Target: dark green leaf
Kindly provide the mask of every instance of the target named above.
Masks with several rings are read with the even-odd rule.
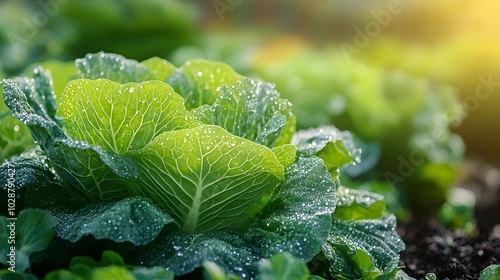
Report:
[[[330,262],[330,273],[333,275],[341,275],[350,279],[374,279],[385,274],[392,274],[397,267],[399,260],[399,252],[404,249],[404,244],[395,231],[396,219],[393,215],[388,215],[380,219],[351,221],[341,220],[334,220],[332,224],[332,229],[328,241],[323,247],[323,253]]]
[[[78,70],[78,74],[80,78],[89,79],[95,79],[104,78],[122,84],[133,82],[139,82],[151,80],[153,75],[151,70],[146,66],[134,60],[128,59],[120,55],[100,52],[95,54],[87,54],[84,58],[75,60],[75,63]]]
[[[136,280],[152,280],[150,279],[159,280],[173,280],[174,278],[174,272],[172,271],[168,271],[163,268],[143,268],[137,267],[130,271],[132,275],[133,276],[134,276]]]
[[[288,120],[292,115],[291,111],[292,105],[288,100],[279,98],[279,93],[275,90],[274,85],[246,78],[244,78],[230,87],[222,85],[219,90],[219,94],[213,105],[200,107],[192,113],[200,115],[199,119],[205,123],[221,126],[234,135],[242,137],[252,141],[269,147],[273,147],[281,135]]]
[[[25,209],[19,213],[17,220],[9,219],[5,217],[0,217],[0,244],[11,244],[0,248],[0,263],[7,265],[9,258],[6,254],[11,252],[11,246],[15,247],[15,267],[16,271],[25,271],[30,265],[30,260],[29,258],[32,253],[44,250],[49,244],[53,236],[53,231],[56,221],[49,212],[38,209]],[[12,237],[11,232],[15,231],[15,237]]]
[[[56,234],[61,238],[75,242],[87,235],[91,235],[97,239],[108,239],[118,242],[130,242],[136,245],[143,245],[147,244],[156,238],[165,225],[177,226],[176,222],[167,214],[157,207],[149,203],[146,199],[139,197],[130,197],[117,202],[101,202],[92,204],[72,214],[61,213],[55,214],[58,221],[56,229]]]
[[[278,193],[263,211],[263,215],[258,225],[258,231],[254,230],[251,234],[255,234],[262,230],[275,236],[275,238],[266,237],[259,241],[260,245],[269,256],[284,251],[288,251],[303,261],[310,261],[320,250],[325,241],[331,226],[331,215],[335,209],[335,184],[330,178],[325,166],[318,157],[298,158],[296,162],[288,167],[285,174],[286,181],[280,188]],[[276,242],[281,239],[285,241]]]
[[[479,280],[496,280],[500,279],[500,265],[496,264],[492,265],[491,265],[482,270],[480,274]]]
[[[2,269],[1,271],[0,269],[0,279],[5,280],[38,280],[38,278],[31,274],[24,273],[18,272],[12,272],[6,269]]]
[[[203,265],[207,260],[215,263],[226,273],[237,275],[245,279],[255,279],[259,261],[263,258],[268,258],[280,252],[287,251],[302,261],[307,262],[319,252],[322,246],[326,241],[331,225],[331,216],[335,206],[335,185],[320,158],[314,157],[309,158],[301,158],[295,163],[288,167],[285,174],[285,180],[276,196],[262,212],[261,221],[245,233],[223,232],[213,232],[197,234],[178,233],[166,234],[143,249],[138,249],[137,258],[149,265],[165,266],[169,269],[175,271],[176,275],[184,275]]]

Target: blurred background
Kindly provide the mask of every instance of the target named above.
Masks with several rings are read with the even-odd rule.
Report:
[[[442,0],[438,1],[384,0],[375,1],[313,0],[309,1],[287,0],[183,0],[70,0],[4,1],[0,2],[0,78],[22,73],[33,64],[49,60],[70,61],[98,51],[118,53],[139,61],[155,56],[168,59],[178,66],[193,57],[227,62],[240,73],[274,83],[281,94],[292,101],[299,129],[323,125],[334,125],[341,129],[352,131],[363,150],[363,161],[360,165],[346,169],[347,181],[362,188],[365,181],[383,182],[367,187],[385,193],[390,199],[394,184],[405,193],[402,201],[416,211],[424,212],[442,205],[450,187],[457,184],[498,189],[500,182],[500,124],[500,18],[497,14],[500,9],[500,2],[496,0]],[[48,68],[64,69],[64,62],[45,62]],[[485,201],[480,190],[472,188],[480,201]],[[490,209],[497,201],[489,199]],[[393,204],[399,204],[398,198],[393,198]]]

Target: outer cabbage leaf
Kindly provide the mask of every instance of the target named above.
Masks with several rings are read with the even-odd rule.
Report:
[[[15,267],[16,271],[24,271],[30,266],[30,262],[29,258],[32,253],[40,251],[46,248],[52,239],[53,235],[53,229],[56,223],[55,219],[49,212],[38,209],[25,209],[19,213],[16,221],[8,220],[6,217],[0,216],[0,244],[9,244],[7,238],[8,238],[10,229],[7,225],[15,224],[15,236],[16,234],[15,244],[10,245],[15,247]],[[7,255],[10,246],[2,246],[0,250],[0,263],[7,265]]]
[[[195,109],[193,113],[206,124],[212,124],[220,126],[233,134],[269,147],[273,147],[282,133],[286,125],[288,120],[292,115],[292,105],[288,100],[279,98],[279,93],[275,90],[274,85],[254,80],[247,78],[243,78],[229,88],[223,84],[219,90],[219,94],[213,105],[206,105]]]
[[[260,259],[270,257],[278,253],[286,251],[305,263],[310,260],[318,253],[325,242],[331,227],[331,215],[335,207],[335,185],[321,159],[314,157],[310,158],[300,158],[293,164],[286,169],[285,181],[280,187],[276,195],[261,213],[261,220],[247,231],[242,233],[228,232],[209,232],[197,234],[181,233],[166,233],[145,248],[136,248],[138,260],[143,264],[165,266],[179,275],[187,274],[207,261],[215,262],[226,273],[230,273],[246,279],[255,279]]]
[[[199,59],[197,60],[192,60],[187,62],[172,74],[167,81],[174,89],[178,93],[186,99],[186,108],[191,109],[207,104],[212,105],[219,95],[221,85],[225,85],[230,87],[243,77],[237,73],[228,65],[220,62],[211,62]]]
[[[87,54],[84,58],[75,60],[75,63],[78,70],[78,77],[86,79],[94,79],[105,78],[121,84],[132,82],[141,82],[151,80],[160,80],[164,81],[174,71],[175,67],[168,62],[159,58],[153,58],[140,63],[134,60],[128,59],[120,55],[101,52],[94,54]]]
[[[335,276],[341,276],[351,279],[374,279],[382,275],[391,274],[396,272],[399,259],[399,252],[404,249],[404,245],[395,231],[396,219],[393,215],[388,215],[381,219],[377,220],[362,220],[354,221],[334,220],[332,224],[332,232],[328,240],[323,249],[323,253],[330,263],[330,273]]]
[[[24,208],[30,207],[51,210],[58,208],[62,208],[66,211],[74,211],[89,201],[77,193],[68,191],[64,186],[53,170],[47,164],[47,159],[40,149],[35,149],[19,156],[5,163],[0,166],[0,187],[7,188],[8,179],[12,177],[15,181],[17,196],[18,209],[22,209],[21,204],[24,198]],[[7,198],[7,194],[3,197]]]
[[[124,154],[129,151],[142,149],[148,143],[163,132],[179,129],[194,127],[200,124],[189,112],[185,110],[182,98],[175,93],[170,86],[162,82],[156,81],[151,81],[140,83],[130,83],[123,85],[107,80],[74,80],[68,84],[61,99],[57,116],[63,120],[65,130],[72,139],[86,142],[92,145],[96,145],[107,151],[112,151],[118,154]]]
[[[130,197],[117,202],[100,202],[89,205],[71,214],[61,213],[55,214],[58,221],[56,229],[56,234],[63,239],[75,242],[79,240],[86,235],[91,235],[97,239],[108,239],[118,242],[130,242],[136,245],[143,245],[147,244],[156,238],[165,225],[171,224],[176,229],[178,226],[174,219],[144,198],[140,197]]]
[[[54,91],[52,89],[52,79],[49,71],[45,71],[40,67],[36,67],[33,72],[33,78],[19,77],[14,79],[17,85],[22,91],[26,97],[28,102],[34,113],[45,118],[46,120],[55,121],[55,115],[57,108]]]
[[[399,254],[404,248],[404,244],[395,230],[396,224],[396,218],[392,215],[385,215],[385,205],[381,203],[382,197],[371,193],[353,190],[342,189],[338,192],[339,214],[334,213],[331,231],[327,241],[322,250],[324,257],[328,260],[330,273],[334,276],[350,279],[374,279],[380,276],[388,276],[393,275],[398,271]]]
[[[302,156],[311,156],[315,155],[323,159],[326,165],[331,173],[333,178],[337,178],[339,173],[339,168],[348,164],[359,162],[361,151],[360,149],[356,148],[349,132],[345,131],[341,132],[336,128],[332,126],[324,126],[319,128],[314,128],[297,132],[292,139],[292,144],[297,145],[298,154]]]
[[[74,191],[86,194],[92,198],[102,198],[106,193],[111,200],[115,196],[122,196],[129,193],[122,188],[117,191],[116,187],[122,187],[125,182],[123,178],[137,177],[137,167],[134,162],[129,159],[104,150],[97,146],[92,146],[85,142],[68,140],[58,123],[36,113],[36,109],[41,107],[37,105],[34,109],[30,104],[36,104],[37,100],[48,100],[53,98],[53,92],[47,89],[38,92],[39,97],[32,99],[33,95],[28,92],[21,90],[20,85],[25,89],[29,89],[26,83],[36,83],[32,80],[18,79],[16,80],[4,80],[4,96],[7,106],[12,110],[12,114],[28,126],[32,135],[48,158],[55,170]],[[103,181],[107,181],[109,185],[105,190],[100,187]],[[42,115],[44,110],[38,110]]]
[[[30,76],[36,68],[40,67],[50,72],[50,76],[52,80],[52,87],[57,101],[60,96],[64,90],[65,87],[70,80],[77,78],[77,69],[73,61],[64,62],[56,60],[50,60],[40,63],[35,63],[27,67],[23,72],[23,76]]]
[[[157,137],[142,150],[132,155],[141,168],[141,176],[137,186],[158,205],[166,210],[180,222],[182,230],[188,232],[198,232],[214,230],[246,230],[254,221],[254,217],[269,201],[276,188],[284,179],[284,169],[272,151],[266,147],[233,135],[219,127],[206,125],[191,129],[167,132]]]

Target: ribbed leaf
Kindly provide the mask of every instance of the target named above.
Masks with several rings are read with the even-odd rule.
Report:
[[[133,156],[141,168],[141,175],[138,187],[158,204],[176,218],[181,224],[183,230],[188,232],[232,229],[237,230],[245,229],[254,222],[255,215],[266,205],[278,184],[284,180],[284,169],[270,149],[239,137],[234,136],[217,126],[203,126],[198,128],[167,132],[157,137],[142,150],[137,152]]]

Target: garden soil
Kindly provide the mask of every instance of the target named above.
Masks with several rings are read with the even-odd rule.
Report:
[[[400,266],[405,266],[404,270],[408,275],[418,279],[423,279],[427,273],[435,273],[439,280],[452,279],[464,280],[473,279],[479,279],[480,271],[491,264],[500,264],[500,169],[485,165],[475,161],[469,160],[464,169],[460,186],[473,191],[476,195],[476,203],[475,216],[478,227],[477,231],[471,236],[465,236],[457,232],[448,230],[432,219],[421,217],[413,217],[408,223],[399,223],[398,230],[406,245],[406,249],[401,254]]]

